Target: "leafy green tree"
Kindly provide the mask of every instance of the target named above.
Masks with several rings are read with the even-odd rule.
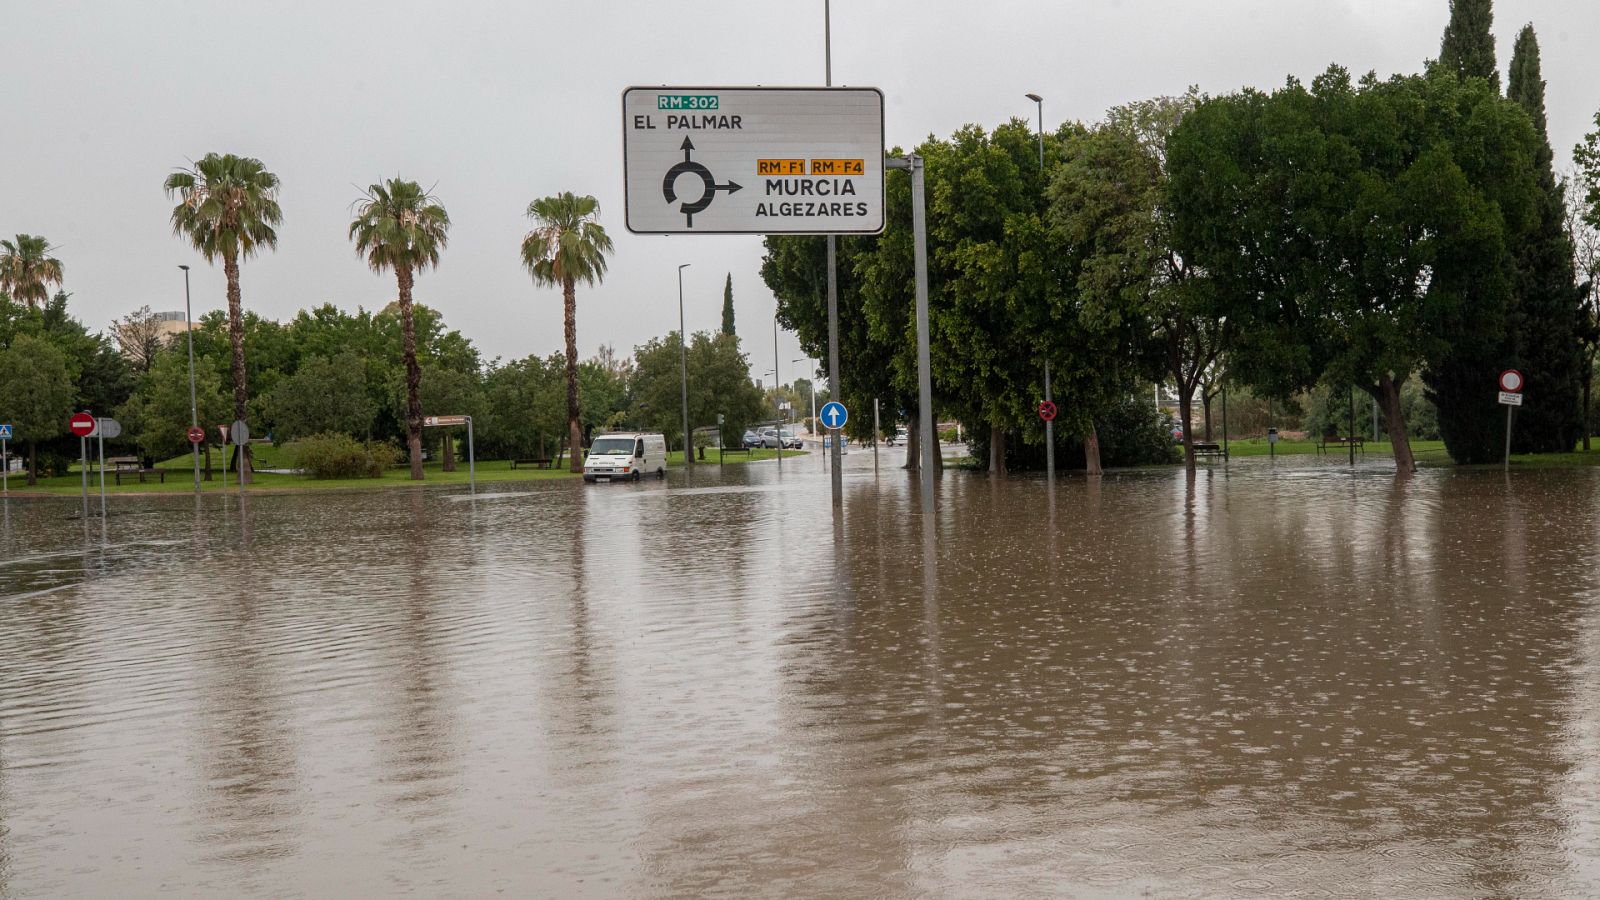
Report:
[[[732,335],[736,333],[731,278],[731,271],[726,276],[723,298],[721,329],[721,334]]]
[[[576,196],[571,191],[533,201],[526,211],[535,226],[525,237],[521,246],[521,259],[537,285],[561,287],[563,294],[566,362],[568,435],[571,452],[570,470],[576,474],[582,471],[580,418],[581,414],[576,333],[576,283],[593,285],[603,280],[608,256],[613,250],[612,241],[598,222],[599,204],[593,196]]]
[[[117,409],[117,417],[143,453],[158,461],[189,450],[186,433],[191,424],[188,359],[186,351],[173,348],[157,352],[129,399]],[[231,406],[224,390],[223,363],[197,356],[195,368],[195,407],[200,425],[210,435],[214,434],[214,425],[226,421]],[[206,470],[210,471],[209,440],[206,444]]]
[[[37,484],[37,447],[41,441],[64,433],[73,405],[73,384],[65,353],[46,340],[32,335],[17,335],[0,354],[0,421],[13,424],[15,437],[28,441],[29,464],[28,485]]]
[[[1214,310],[1214,294],[1202,271],[1173,247],[1172,207],[1167,201],[1167,142],[1180,121],[1200,100],[1194,91],[1180,97],[1162,97],[1114,108],[1105,122],[1068,142],[1064,160],[1051,182],[1051,224],[1081,261],[1074,281],[1082,305],[1093,319],[1126,328],[1128,362],[1155,381],[1171,380],[1177,390],[1187,470],[1195,472],[1194,435],[1191,419],[1195,393],[1211,379],[1230,332]]]
[[[161,331],[161,321],[147,304],[146,305],[113,322],[111,328],[112,336],[136,375],[142,375],[147,371],[166,342]]]
[[[1203,102],[1183,118],[1168,145],[1176,249],[1207,272],[1230,328],[1240,329],[1230,364],[1270,388],[1308,387],[1321,379],[1359,386],[1380,402],[1400,471],[1414,469],[1400,396],[1405,380],[1460,347],[1465,335],[1498,333],[1512,282],[1508,243],[1529,226],[1534,209],[1533,132],[1521,110],[1496,95],[1485,82],[1435,70],[1425,77],[1364,78],[1358,86],[1336,65],[1306,87],[1294,81],[1270,95],[1251,91]]]
[[[274,438],[278,442],[290,441],[320,434],[339,433],[365,440],[370,438],[375,411],[367,384],[365,363],[357,352],[348,350],[330,357],[314,357],[301,364],[297,371],[283,378],[268,397],[266,404]]]
[[[483,378],[483,406],[481,418],[475,417],[476,436],[484,458],[546,458],[558,443],[566,422],[564,412],[564,357],[559,353],[546,358],[533,356],[503,364],[496,361],[489,366]]]
[[[422,383],[422,401],[424,412],[430,415],[473,415],[475,425],[480,412],[481,386],[475,372],[463,372],[430,360],[424,366],[425,377]],[[455,440],[458,432],[464,436],[464,427],[436,427],[436,438],[440,444],[442,471],[456,471]]]
[[[278,201],[279,179],[257,159],[226,154],[209,153],[190,168],[176,171],[163,182],[168,196],[181,200],[170,215],[174,233],[187,238],[209,263],[222,258],[227,285],[228,313],[235,418],[246,421],[248,400],[239,263],[263,248],[274,249],[277,237],[274,228],[283,219]],[[239,477],[242,484],[251,482],[250,454],[247,445],[240,456]]]
[[[1537,139],[1534,156],[1538,194],[1537,225],[1513,246],[1516,274],[1507,346],[1496,362],[1517,368],[1525,376],[1524,405],[1518,411],[1513,440],[1514,453],[1570,452],[1580,435],[1583,361],[1578,333],[1580,299],[1575,289],[1573,247],[1566,230],[1566,203],[1564,187],[1556,178],[1548,136],[1539,48],[1533,26],[1525,26],[1518,35],[1512,59],[1507,95],[1525,110],[1533,124]]]
[[[749,361],[739,348],[737,336],[699,332],[692,336],[687,349],[689,427],[713,425],[722,414],[724,434],[741,435],[747,426],[762,417],[765,407],[762,393],[749,378]],[[674,332],[636,347],[631,393],[636,405],[636,417],[651,429],[661,431],[672,445],[684,446],[681,415],[682,395],[678,335]]]
[[[44,237],[19,233],[14,240],[0,240],[0,291],[31,309],[43,304],[49,298],[49,286],[53,284],[58,286],[62,283],[64,270],[61,261],[49,255],[52,249]]]
[[[1497,93],[1500,85],[1494,40],[1491,30],[1493,19],[1492,0],[1450,0],[1450,18],[1442,37],[1439,66],[1460,78],[1477,77],[1486,79]]]
[[[423,480],[421,439],[422,413],[420,394],[421,372],[418,360],[412,306],[414,279],[418,272],[438,265],[440,252],[446,245],[450,221],[443,206],[417,183],[396,178],[371,185],[357,204],[357,214],[349,229],[349,236],[374,272],[392,269],[397,277],[399,313],[402,326],[402,348],[407,398],[406,425],[412,480]]]

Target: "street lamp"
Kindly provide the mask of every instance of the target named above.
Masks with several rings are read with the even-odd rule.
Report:
[[[186,328],[188,351],[189,381],[191,397],[191,428],[198,428],[196,389],[192,331],[192,319],[190,289],[189,266],[180,264],[179,268],[184,272]],[[200,467],[198,443],[191,441],[195,491],[198,495],[201,491]]]
[[[1045,421],[1047,461],[1047,483],[1053,485],[1055,472],[1054,457],[1053,418]],[[1029,93],[1025,96],[1036,103],[1038,115],[1038,152],[1042,184],[1044,177],[1044,165],[1042,97],[1034,93]],[[1045,401],[1049,403],[1053,402],[1051,391],[1049,360],[1047,355],[1044,364],[1044,383]]]
[[[680,320],[680,356],[684,453],[686,465],[693,467],[692,437],[689,427],[689,418],[687,400],[686,341],[685,343],[682,270],[692,264],[679,264],[678,269],[678,277]]]

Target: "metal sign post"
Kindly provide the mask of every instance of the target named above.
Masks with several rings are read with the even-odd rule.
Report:
[[[246,482],[242,476],[246,449],[250,440],[250,431],[248,425],[244,419],[236,419],[229,430],[228,435],[236,447],[240,456],[240,466],[236,467],[236,485],[241,494],[245,489]]]
[[[80,438],[80,455],[82,518],[86,520],[88,513],[88,480],[87,457],[87,438],[93,434],[97,427],[97,421],[88,411],[75,413],[69,420],[69,430]]]
[[[227,488],[228,450],[228,426],[222,425],[217,427],[221,435],[222,478],[222,489],[226,494]]]
[[[875,473],[878,467],[878,444],[881,438],[880,417],[880,406],[878,398],[874,398],[873,452],[874,466]]]
[[[1047,485],[1053,486],[1055,475],[1055,460],[1053,434],[1053,419],[1055,418],[1056,410],[1051,391],[1050,368],[1048,358],[1044,364],[1044,390],[1045,396],[1044,403],[1041,407],[1041,415],[1045,420],[1045,429],[1047,457]],[[1050,415],[1044,417],[1043,410],[1046,404],[1050,410]]]
[[[9,466],[10,467],[7,444],[13,433],[11,424],[0,424],[0,493],[8,493]]]
[[[1522,390],[1526,384],[1521,373],[1513,368],[1502,372],[1498,379],[1499,389],[1498,402],[1507,407],[1506,421],[1504,467],[1508,472],[1511,441],[1514,408],[1523,404]]]
[[[468,435],[469,475],[469,492],[475,495],[475,454],[473,438],[473,428],[472,417],[467,415],[453,415],[451,416],[429,416],[423,418],[423,427],[444,427],[466,425]]]
[[[106,495],[104,475],[105,460],[104,455],[104,429],[103,424],[105,420],[101,420],[102,426],[96,429],[98,452],[100,500],[100,510],[103,523],[106,517]]]
[[[886,160],[885,165],[890,168],[909,169],[911,173],[913,214],[918,382],[919,410],[919,437],[922,445],[921,482],[922,487],[921,508],[923,513],[932,514],[935,510],[933,491],[933,463],[937,453],[934,437],[930,365],[928,307],[928,290],[924,161],[920,155],[912,155]]]

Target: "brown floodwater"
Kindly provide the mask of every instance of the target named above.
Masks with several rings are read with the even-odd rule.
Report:
[[[1237,461],[1187,480],[1176,470],[1061,477],[1052,496],[1041,479],[947,472],[931,523],[891,451],[875,476],[869,453],[850,453],[843,518],[834,519],[819,459],[714,467],[638,485],[487,485],[474,501],[457,488],[235,497],[113,498],[109,520],[79,520],[75,497],[0,502],[0,898],[194,896],[1195,896],[1578,897],[1600,892],[1600,471],[1425,472],[1399,481],[1386,466],[1309,458]]]

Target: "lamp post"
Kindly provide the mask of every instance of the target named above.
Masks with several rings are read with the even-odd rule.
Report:
[[[779,377],[778,324],[778,317],[775,311],[774,320],[774,369],[772,373],[773,380],[774,398],[778,397],[777,390],[780,384]],[[782,472],[782,442],[780,438],[777,449],[777,468],[780,479]]]
[[[192,318],[190,288],[189,266],[180,264],[179,268],[184,272],[185,290],[185,305],[189,379],[191,399],[191,428],[198,427],[197,403],[192,332]],[[201,482],[198,444],[191,441],[195,491],[198,495],[202,490]]]
[[[813,369],[813,377],[810,381],[810,400],[811,420],[808,427],[808,432],[816,426],[817,422],[815,396],[815,369]],[[796,359],[792,359],[790,363],[795,363],[804,361],[808,362],[812,361],[810,357],[804,357]],[[824,470],[827,470],[827,452],[822,453]],[[825,450],[828,448],[824,447],[819,449]]]
[[[682,270],[692,264],[679,264],[678,269],[678,278],[680,321],[680,355],[682,410],[684,443],[684,456],[686,465],[692,468],[694,462],[693,458],[692,437],[689,426],[689,418],[687,400],[687,381],[686,348],[684,325]]]
[[[1053,486],[1055,469],[1054,458],[1053,420],[1045,420],[1047,467],[1047,484]],[[1029,92],[1026,97],[1036,103],[1038,118],[1038,152],[1042,183],[1044,176],[1044,163],[1042,103],[1042,96]],[[1044,367],[1044,384],[1045,402],[1052,402],[1049,360],[1047,351]]]

